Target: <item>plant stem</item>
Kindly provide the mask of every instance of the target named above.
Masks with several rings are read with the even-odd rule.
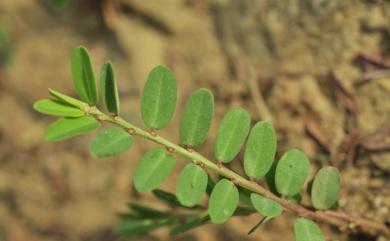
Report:
[[[319,222],[326,223],[339,227],[340,230],[356,231],[358,230],[373,235],[378,235],[382,234],[386,236],[390,237],[390,229],[384,224],[358,217],[351,216],[344,213],[332,211],[312,211],[298,204],[290,202],[289,201],[274,194],[256,182],[249,180],[233,171],[227,168],[221,164],[217,164],[192,149],[185,148],[177,144],[175,144],[153,132],[146,131],[132,124],[117,116],[110,116],[102,112],[95,107],[89,107],[84,109],[85,112],[97,118],[98,120],[112,123],[125,129],[129,134],[142,137],[159,144],[163,146],[172,152],[182,155],[201,167],[211,170],[226,178],[230,179],[234,184],[240,186],[277,202],[284,207],[284,209],[294,212],[299,216]]]

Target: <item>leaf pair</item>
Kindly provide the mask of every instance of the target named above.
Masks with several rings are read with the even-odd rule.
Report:
[[[76,90],[81,100],[91,105],[96,105],[98,102],[98,97],[99,97],[96,86],[95,77],[93,71],[93,69],[88,51],[85,47],[79,46],[73,50],[71,58],[71,68],[73,83]],[[119,97],[113,68],[112,63],[108,61],[102,66],[101,73],[100,84],[104,103],[108,111],[115,114],[119,114]]]
[[[177,98],[177,86],[176,79],[172,72],[169,68],[162,66],[156,66],[150,73],[144,85],[144,86],[141,98],[141,116],[146,127],[159,130],[165,128],[171,120],[175,111]],[[206,89],[200,89],[195,91],[186,104],[180,123],[180,138],[181,144],[191,147],[196,147],[201,145],[205,140],[211,125],[214,113],[214,99],[212,93]]]

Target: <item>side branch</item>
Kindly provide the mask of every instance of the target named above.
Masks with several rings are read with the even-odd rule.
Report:
[[[256,182],[249,180],[222,165],[218,165],[208,159],[197,152],[192,150],[190,151],[179,145],[173,143],[158,135],[153,135],[149,132],[137,127],[117,116],[112,117],[102,112],[95,107],[83,109],[85,112],[93,116],[99,120],[109,122],[119,126],[127,130],[129,134],[139,136],[150,140],[163,146],[172,152],[177,153],[187,158],[196,164],[201,164],[203,167],[214,171],[220,175],[234,181],[235,184],[275,201],[282,205],[286,211],[291,211],[295,213],[299,216],[323,223],[327,223],[337,227],[341,230],[356,231],[358,230],[373,235],[378,235],[382,234],[390,238],[390,228],[384,224],[375,222],[370,220],[345,214],[346,213],[331,211],[312,211],[298,204],[289,202],[289,201],[274,194]]]

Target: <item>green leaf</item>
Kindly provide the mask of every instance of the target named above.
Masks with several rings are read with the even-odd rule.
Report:
[[[85,113],[79,109],[65,104],[57,100],[44,99],[38,101],[34,103],[34,109],[42,113],[56,116],[67,117],[80,117],[84,115],[85,115]]]
[[[142,192],[147,192],[152,190],[158,186],[162,182],[171,174],[174,169],[176,164],[176,160],[174,156],[166,151],[165,149],[159,148],[150,151],[145,154],[135,171],[134,178],[134,184],[137,191]]]
[[[128,207],[133,211],[134,211],[137,216],[137,217],[144,218],[157,218],[166,217],[167,215],[166,213],[156,209],[141,205],[137,204],[129,204]]]
[[[171,70],[164,66],[156,66],[150,73],[145,83],[142,94],[141,99],[141,113],[143,121],[148,128],[161,129],[167,126],[173,116],[175,110],[177,97],[177,88],[176,79]]]
[[[62,140],[79,135],[87,133],[99,127],[100,127],[100,123],[94,118],[90,116],[86,116],[78,118],[62,118],[55,122],[51,124],[48,128],[45,133],[45,141],[58,141]]]
[[[48,91],[50,95],[51,95],[58,100],[59,100],[72,106],[79,107],[77,108],[84,109],[87,105],[87,104],[76,99],[49,88]]]
[[[225,222],[232,216],[236,209],[238,204],[239,198],[239,193],[237,187],[230,181],[226,179],[221,179],[216,185],[212,192],[210,197],[209,202],[208,212],[213,223],[221,223]]]
[[[182,206],[175,195],[172,193],[160,189],[156,189],[152,191],[153,195],[170,205],[175,206]]]
[[[317,209],[329,209],[333,207],[339,199],[340,181],[340,176],[339,172],[337,168],[331,167],[325,167],[320,169],[316,175],[313,182],[312,187],[311,195],[313,206]]]
[[[293,149],[285,153],[277,164],[275,172],[275,183],[277,191],[281,194],[285,196],[293,196],[298,193],[304,184],[307,178],[309,170],[309,161],[305,154],[298,150]]]
[[[191,207],[199,203],[200,200],[206,189],[208,181],[208,175],[203,169],[196,165],[192,163],[186,165],[180,174],[176,187],[176,195],[180,203],[185,206]]]
[[[247,141],[244,157],[244,168],[245,172],[248,176],[253,178],[258,179],[262,177],[267,174],[271,167],[275,157],[276,149],[276,135],[272,125],[266,122],[258,122],[252,129],[249,136],[248,143]]]
[[[118,115],[120,111],[120,104],[118,91],[112,63],[109,61],[102,66],[100,78],[100,89],[102,93],[103,101],[107,110],[108,111],[115,114],[116,115]]]
[[[214,111],[214,98],[212,94],[208,89],[202,88],[195,91],[188,101],[184,109],[183,115],[180,124],[180,139],[182,144],[192,147],[196,147],[201,145],[205,141],[213,119]]]
[[[121,128],[117,127],[112,127],[104,130],[98,133],[96,137],[91,143],[90,149],[90,153],[96,158],[101,158],[119,155],[127,150],[132,146],[133,142],[133,137],[129,135],[126,131]]]
[[[294,225],[295,237],[296,241],[325,241],[324,235],[323,234],[321,230],[316,223],[310,220],[302,218],[299,218],[295,220]]]
[[[248,134],[250,126],[250,117],[249,113],[245,110],[241,108],[236,108],[229,111],[224,117],[219,127],[216,138],[214,151],[216,157],[220,162],[227,163],[231,161],[236,157],[243,145]]]
[[[184,223],[177,226],[170,231],[170,235],[173,236],[180,234],[195,228],[206,224],[209,222],[210,218],[208,215],[204,217],[200,217],[196,218]]]
[[[71,69],[73,81],[74,86],[78,94],[82,101],[86,102],[92,105],[96,105],[98,101],[98,96],[96,86],[95,79],[91,62],[88,51],[84,46],[80,46],[73,49],[71,59]]]
[[[134,217],[133,218],[129,217],[122,220],[122,222],[115,228],[114,233],[118,235],[128,236],[128,237],[136,235],[138,235],[150,232],[155,229],[165,226],[171,225],[175,223],[176,223],[176,219],[169,219],[155,220],[145,219]]]
[[[283,207],[278,203],[270,199],[265,198],[257,194],[253,193],[250,196],[252,204],[256,211],[263,215],[264,216],[272,218],[275,217],[279,216],[283,211]]]

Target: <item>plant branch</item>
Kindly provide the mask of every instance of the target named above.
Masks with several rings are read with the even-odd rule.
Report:
[[[217,164],[192,149],[185,148],[177,144],[175,144],[157,134],[153,131],[149,132],[142,129],[132,124],[117,116],[110,116],[102,112],[95,107],[87,107],[82,110],[93,116],[99,120],[109,122],[125,129],[129,134],[142,137],[161,145],[171,152],[184,156],[196,164],[204,168],[214,171],[220,175],[229,179],[237,185],[275,201],[282,205],[286,211],[288,210],[294,212],[299,216],[313,220],[318,222],[325,223],[338,227],[341,231],[359,231],[373,235],[378,235],[382,234],[386,236],[390,237],[390,229],[385,224],[358,217],[348,215],[344,213],[332,211],[312,211],[298,204],[290,202],[289,201],[274,194],[256,182],[249,180],[233,171],[227,168],[221,164]]]

